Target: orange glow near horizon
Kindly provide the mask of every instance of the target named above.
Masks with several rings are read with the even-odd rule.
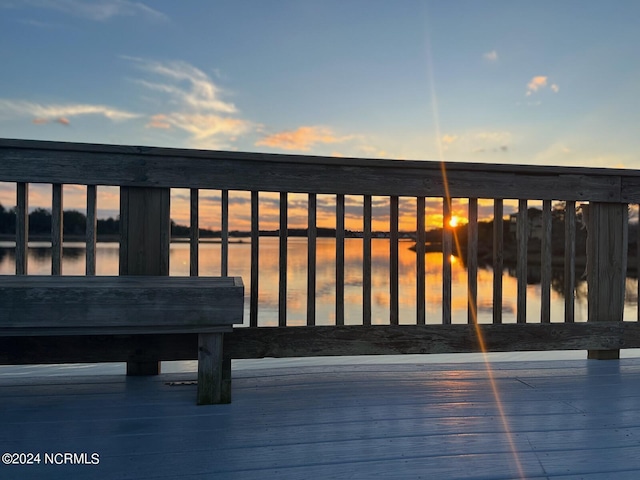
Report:
[[[221,230],[221,190],[200,189],[199,194],[199,220],[200,228],[216,231]],[[251,227],[250,210],[250,192],[240,191],[229,191],[229,230],[249,232]],[[259,219],[260,230],[275,230],[279,229],[279,193],[260,192]],[[307,214],[308,194],[289,193],[288,198],[288,228],[307,229]],[[99,186],[98,191],[98,219],[117,218],[119,210],[119,188]],[[171,189],[171,219],[179,225],[190,226],[189,189]],[[359,232],[363,230],[363,196],[347,195],[345,199],[345,229]],[[416,199],[411,197],[399,197],[399,232],[416,232]],[[335,195],[318,195],[317,228],[335,228],[336,223],[335,208]],[[389,197],[373,197],[372,231],[389,232],[390,204]],[[77,185],[64,185],[64,211],[75,210],[86,213],[86,187]],[[430,198],[425,201],[425,226],[427,231],[443,227],[442,198]],[[37,208],[51,209],[51,186],[47,184],[31,184],[29,191],[29,210]],[[451,199],[451,221],[448,226],[455,227],[467,224],[466,199]],[[7,209],[14,208],[16,203],[15,183],[1,182],[0,187],[0,204]],[[493,200],[479,199],[479,221],[491,221]],[[509,214],[509,203],[505,200],[505,215]]]

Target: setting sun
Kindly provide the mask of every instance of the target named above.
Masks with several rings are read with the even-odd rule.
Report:
[[[455,215],[454,215],[450,218],[449,222],[449,226],[453,228],[458,227],[463,221],[463,219],[462,218]]]

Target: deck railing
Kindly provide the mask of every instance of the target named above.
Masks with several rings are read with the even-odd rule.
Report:
[[[640,347],[640,322],[622,322],[627,264],[628,206],[640,202],[640,171],[606,169],[360,159],[81,144],[0,139],[0,181],[17,184],[16,275],[27,274],[28,216],[29,183],[52,184],[52,275],[61,275],[63,184],[87,185],[86,275],[96,274],[96,185],[120,186],[120,274],[169,274],[170,188],[190,188],[190,275],[198,275],[199,189],[221,190],[221,276],[229,273],[229,192],[251,192],[251,276],[244,281],[249,287],[249,328],[238,329],[224,342],[231,358],[368,354],[525,350],[588,349],[592,358],[617,358],[620,348]],[[259,195],[263,192],[279,192],[279,246],[278,327],[259,327]],[[287,310],[288,198],[294,193],[308,196],[307,326],[288,327]],[[316,326],[316,260],[318,195],[335,195],[336,259],[335,326]],[[362,321],[356,326],[345,324],[345,195],[362,197],[363,207]],[[372,197],[389,197],[389,318],[385,325],[373,325],[372,318]],[[400,322],[398,246],[399,240],[399,203],[402,196],[415,198],[416,262],[416,317],[413,326]],[[425,306],[425,204],[437,197],[442,201],[442,325],[428,324]],[[452,230],[446,227],[452,213],[452,199],[467,199],[468,325],[452,325],[452,275],[450,258],[454,247]],[[493,199],[493,324],[477,325],[479,199]],[[502,324],[504,250],[504,200],[517,200],[517,324]],[[565,297],[564,323],[550,322],[552,201],[565,201],[564,293]],[[542,201],[541,280],[540,319],[527,319],[527,277],[528,207],[531,200]],[[587,251],[588,323],[575,323],[576,202],[589,202]]]

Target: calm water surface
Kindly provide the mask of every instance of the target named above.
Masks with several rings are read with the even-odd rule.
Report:
[[[259,325],[277,325],[278,311],[278,238],[266,237],[260,239],[259,282]],[[305,238],[290,238],[288,245],[288,324],[301,325],[306,323],[307,255],[307,243]],[[317,243],[316,315],[318,325],[335,323],[335,239],[321,237]],[[362,239],[345,239],[345,323],[350,324],[362,324]],[[378,324],[389,324],[389,239],[373,239],[372,244],[372,322]],[[416,323],[416,253],[410,249],[414,242],[400,242],[399,253],[400,324]],[[426,303],[428,323],[441,323],[442,275],[442,254],[429,252],[426,257]],[[452,323],[467,323],[467,272],[462,260],[454,258],[452,262]],[[245,323],[248,323],[248,299],[250,275],[250,243],[248,238],[241,243],[229,244],[229,275],[242,277],[245,284]],[[480,323],[490,323],[492,318],[492,271],[485,268],[478,272],[478,315]],[[85,267],[85,249],[83,244],[65,242],[63,254],[63,275],[83,275]],[[97,249],[97,275],[118,275],[118,243],[99,243]],[[31,242],[29,250],[29,274],[49,274],[51,267],[50,244]],[[216,276],[220,274],[220,244],[203,242],[200,246],[200,276]],[[515,322],[517,285],[514,277],[506,269],[503,276],[503,322]],[[170,251],[170,274],[177,276],[189,275],[189,245],[185,243],[172,243]],[[527,322],[537,322],[540,317],[540,285],[530,284],[527,290]],[[0,274],[9,275],[15,273],[15,260],[13,243],[0,243]],[[625,320],[636,320],[637,280],[629,278],[627,282],[627,300],[625,310]],[[587,321],[586,285],[580,281],[576,294],[576,321]],[[552,321],[563,321],[564,299],[561,292],[551,289],[551,309]]]

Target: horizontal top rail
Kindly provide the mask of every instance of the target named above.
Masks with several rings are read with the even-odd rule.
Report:
[[[328,157],[125,146],[22,140],[0,139],[0,181],[43,183],[64,183],[150,187],[197,188],[327,194],[422,196],[442,197],[446,194],[445,182],[452,197],[586,201],[633,203],[640,202],[640,170],[444,162],[447,179],[443,179],[441,162]]]

